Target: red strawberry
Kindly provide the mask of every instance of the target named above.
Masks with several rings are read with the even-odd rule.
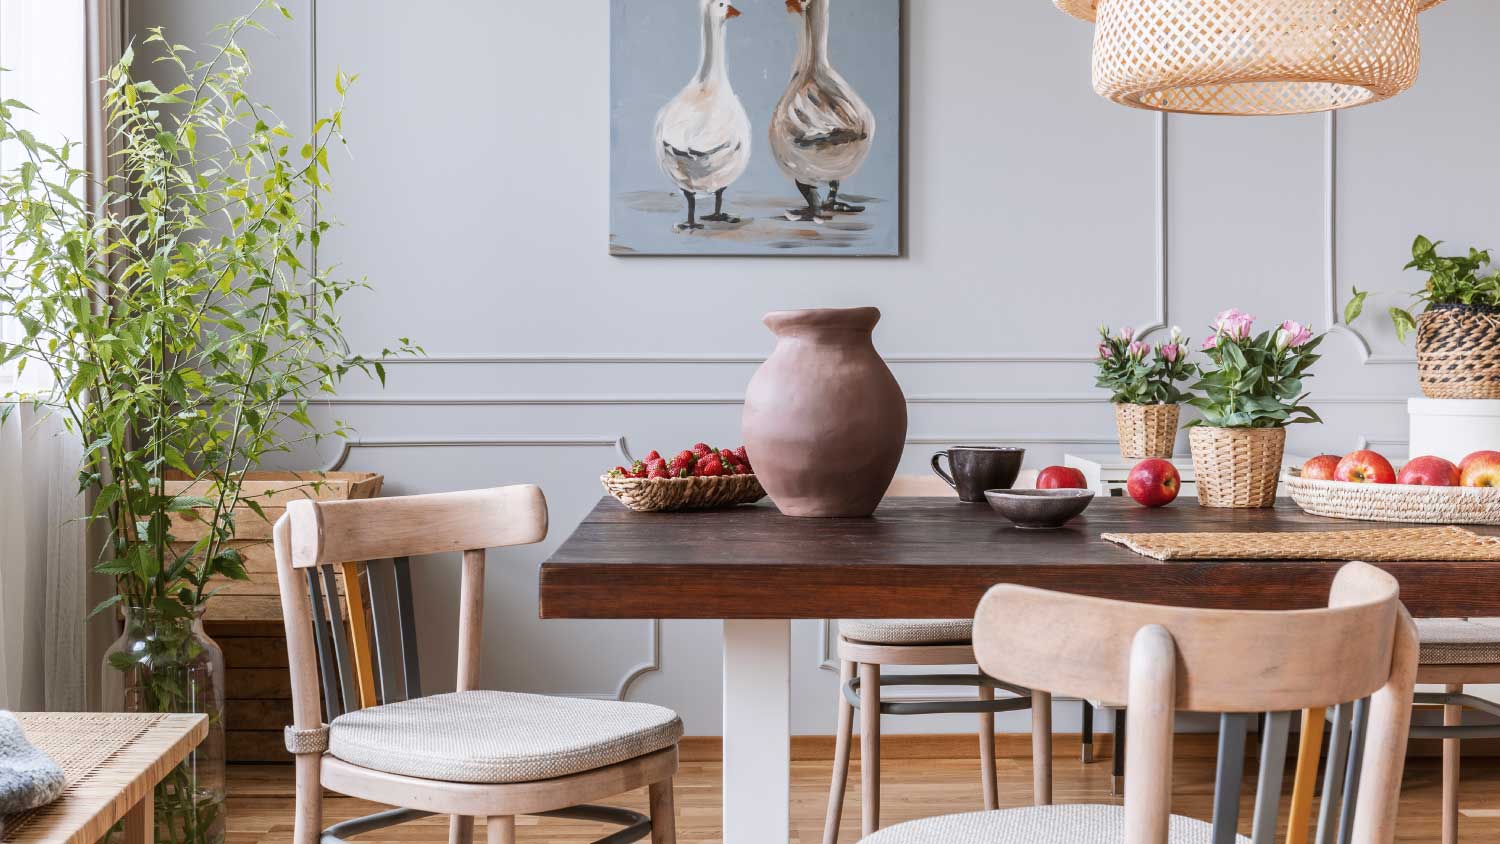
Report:
[[[664,459],[656,450],[652,450],[645,456],[644,461],[648,468],[652,462]]]
[[[623,477],[630,477],[628,470],[622,466],[617,466],[608,472],[609,476],[618,478]]]
[[[646,475],[646,466],[642,461],[638,460],[632,464],[630,471],[630,476],[636,478],[644,478]]]
[[[732,451],[726,449],[718,451],[718,455],[727,475],[731,475],[746,474],[745,470],[736,461]]]
[[[649,464],[646,477],[653,479],[664,479],[672,477],[665,461],[658,459]]]
[[[711,453],[697,462],[694,469],[695,476],[706,477],[722,476],[726,474],[723,462],[718,454]]]
[[[696,458],[692,452],[685,450],[674,457],[669,464],[669,471],[672,477],[688,477],[692,475]]]
[[[731,452],[735,461],[741,468],[744,473],[749,474],[754,473],[750,463],[745,446],[742,445]]]
[[[699,442],[692,447],[692,451],[697,458],[701,459],[711,454],[715,453],[715,449],[705,443]]]

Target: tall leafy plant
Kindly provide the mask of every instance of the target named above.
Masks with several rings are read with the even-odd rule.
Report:
[[[339,422],[321,428],[309,414],[310,401],[356,371],[385,379],[381,360],[349,355],[337,309],[344,296],[366,285],[311,266],[307,256],[331,227],[320,211],[329,186],[329,147],[342,142],[343,95],[354,78],[337,74],[338,105],[300,143],[271,109],[246,93],[252,63],[236,39],[266,7],[286,12],[275,0],[263,0],[249,13],[218,29],[220,43],[202,60],[155,28],[145,40],[174,83],[164,87],[139,74],[130,48],[102,82],[113,143],[111,180],[91,187],[77,145],[49,145],[15,123],[22,102],[0,102],[0,142],[12,143],[25,157],[0,177],[0,308],[20,325],[19,337],[0,346],[0,363],[46,368],[53,387],[21,398],[54,408],[86,445],[78,486],[94,494],[93,518],[108,523],[111,540],[97,569],[117,579],[119,600],[171,616],[192,615],[205,603],[216,577],[245,578],[243,562],[231,544],[237,507],[265,515],[243,484],[245,473],[271,455],[345,429]],[[163,485],[171,469],[197,481],[193,495],[173,495]],[[175,526],[201,521],[190,549],[173,551]],[[381,357],[416,349],[406,341]]]

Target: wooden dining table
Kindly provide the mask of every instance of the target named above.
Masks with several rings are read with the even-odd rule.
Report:
[[[725,510],[687,513],[635,513],[606,496],[539,570],[539,604],[542,619],[723,619],[723,824],[725,844],[786,842],[790,832],[790,619],[971,617],[984,592],[995,584],[1010,583],[1129,601],[1216,608],[1289,609],[1323,606],[1340,560],[1235,560],[1157,561],[1100,538],[1106,532],[1284,532],[1390,528],[1390,524],[1351,522],[1306,515],[1289,503],[1270,509],[1209,509],[1187,499],[1153,511],[1124,498],[1098,498],[1084,514],[1056,531],[1018,530],[983,504],[963,504],[952,498],[889,498],[868,518],[808,519],[784,517],[768,502]],[[1500,616],[1500,563],[1432,561],[1377,562],[1399,580],[1405,605],[1417,617]],[[1495,528],[1474,528],[1479,533],[1500,535]]]

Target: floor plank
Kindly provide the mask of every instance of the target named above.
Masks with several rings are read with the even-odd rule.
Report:
[[[882,765],[884,824],[941,813],[982,809],[977,758],[886,758]],[[234,765],[229,770],[229,844],[268,844],[290,840],[292,811],[292,778],[290,766]],[[683,762],[676,787],[679,841],[685,844],[716,844],[722,840],[719,818],[720,764],[714,761]],[[1461,844],[1500,841],[1500,760],[1489,758],[1464,759],[1461,831]],[[1403,791],[1398,841],[1404,844],[1439,840],[1440,771],[1437,759],[1415,759],[1410,762]],[[792,801],[793,844],[814,844],[820,841],[830,772],[827,760],[793,761]],[[1059,755],[1054,769],[1057,802],[1109,802],[1110,765],[1107,757],[1086,766],[1074,756]],[[1211,814],[1213,761],[1189,749],[1176,760],[1174,812],[1206,819]],[[521,844],[586,844],[609,832],[608,826],[551,819],[520,818],[517,825]],[[434,818],[358,838],[373,844],[446,841],[447,820]],[[1030,759],[1002,758],[999,769],[1002,805],[1021,806],[1029,799],[1031,783]],[[842,842],[857,841],[859,821],[858,766],[855,762],[845,803]],[[332,796],[326,801],[327,823],[375,811],[375,804]],[[625,795],[617,804],[645,811],[645,790]],[[1253,801],[1253,776],[1246,787],[1241,815],[1247,825]],[[1021,751],[1013,743],[1002,755]]]

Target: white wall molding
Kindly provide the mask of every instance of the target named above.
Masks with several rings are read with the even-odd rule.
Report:
[[[557,435],[456,435],[443,437],[387,437],[367,438],[355,437],[343,440],[340,451],[321,471],[338,471],[344,466],[355,449],[475,448],[480,447],[609,447],[621,452],[625,449],[625,438],[618,435],[577,436]]]
[[[1325,226],[1324,285],[1325,322],[1328,332],[1349,339],[1355,346],[1363,365],[1415,365],[1414,357],[1374,353],[1368,340],[1359,330],[1344,322],[1339,301],[1338,224],[1338,111],[1328,111],[1325,116],[1324,149]]]

